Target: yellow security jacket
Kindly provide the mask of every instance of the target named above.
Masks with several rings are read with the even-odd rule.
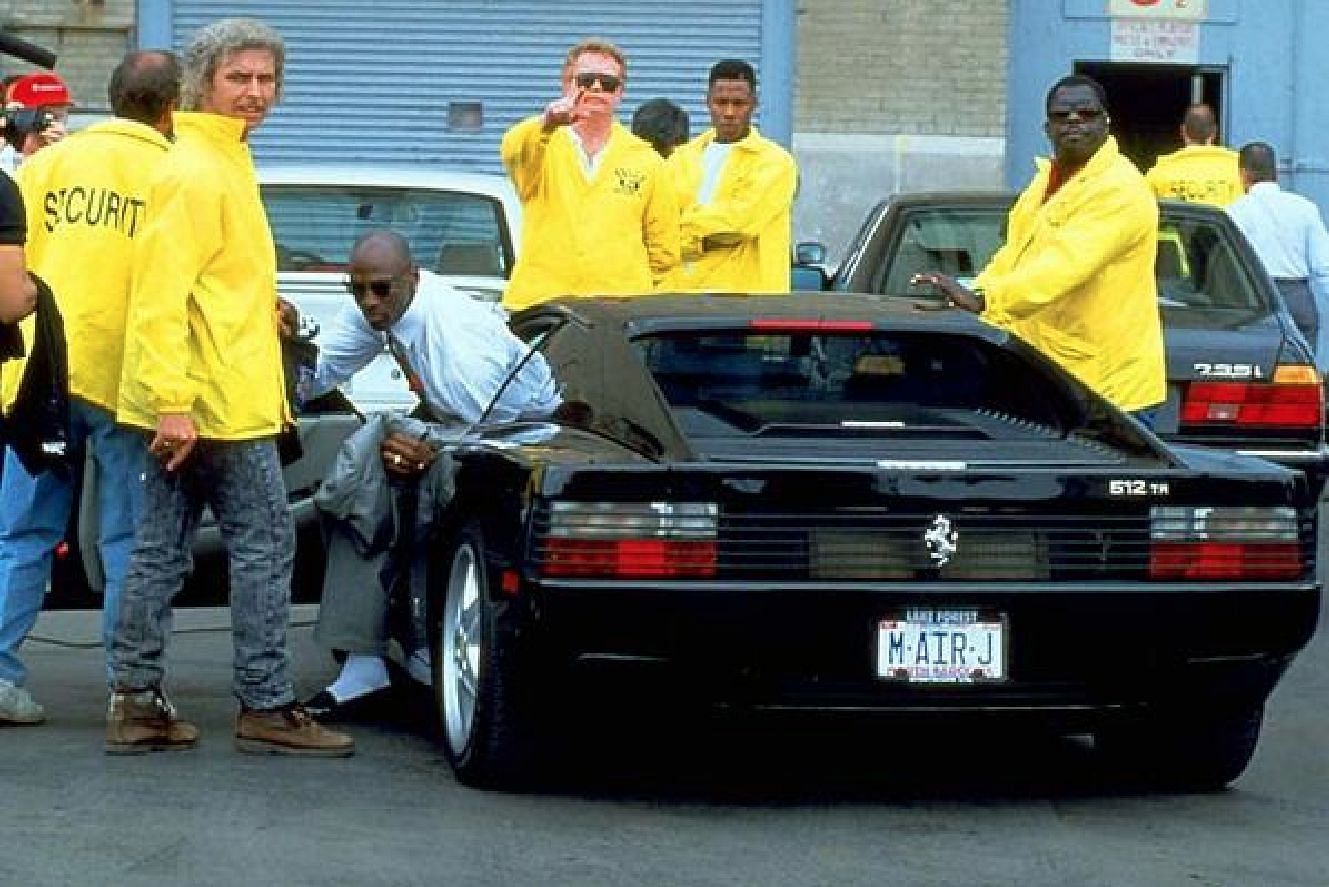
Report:
[[[545,134],[538,116],[516,124],[503,137],[500,154],[523,204],[522,249],[503,299],[504,306],[514,311],[561,295],[638,294],[649,292],[671,272],[679,260],[677,200],[660,156],[646,143],[615,121],[595,176],[588,180],[577,147],[565,126]]]
[[[1244,193],[1239,173],[1237,153],[1225,147],[1201,145],[1185,147],[1178,151],[1158,158],[1154,166],[1145,177],[1158,198],[1204,203],[1222,207],[1227,206]]]
[[[203,439],[251,440],[279,433],[287,416],[276,310],[275,250],[241,120],[221,115],[184,113],[175,115],[176,144],[167,154],[149,195],[149,219],[137,242],[118,416],[122,422],[152,429],[161,414],[188,413]]]
[[[17,177],[27,209],[28,240],[25,249],[29,267],[50,284],[62,316],[66,335],[70,393],[114,413],[116,409],[125,335],[125,327],[134,240],[144,230],[147,188],[171,144],[161,133],[146,124],[119,118],[91,126],[33,155],[20,167]],[[4,366],[4,404],[12,404],[23,369],[23,361],[15,360]],[[32,342],[32,317],[23,323],[25,341]]]
[[[1154,196],[1133,164],[1120,154],[1112,136],[1089,161],[1044,204],[1050,169],[1049,161],[1040,158],[1035,178],[1010,211],[1007,239],[974,283],[987,298],[984,318],[1017,334],[1123,410],[1154,407],[1165,399],[1164,345],[1157,301],[1154,267],[1158,235],[1158,208]]]
[[[685,291],[788,292],[790,288],[791,248],[791,208],[797,182],[797,165],[788,152],[753,128],[744,138],[735,143],[721,173],[711,201],[705,205],[695,202],[703,180],[703,154],[716,135],[712,128],[676,150],[669,160],[679,195],[681,210],[681,242],[683,261],[672,277],[671,288]],[[703,239],[710,237],[713,243],[703,250]]]

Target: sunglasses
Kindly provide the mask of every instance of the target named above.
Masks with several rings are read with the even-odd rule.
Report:
[[[1101,108],[1084,107],[1065,111],[1061,111],[1049,112],[1047,116],[1050,121],[1057,123],[1063,123],[1069,120],[1071,113],[1075,113],[1081,119],[1087,121],[1093,121],[1097,120],[1105,115],[1105,110]]]
[[[621,78],[610,74],[594,73],[581,73],[574,76],[574,81],[580,89],[589,89],[594,85],[598,83],[603,91],[611,93],[618,91],[622,84]]]
[[[347,290],[355,297],[361,298],[368,292],[379,298],[385,298],[391,293],[394,286],[402,277],[397,276],[385,280],[361,281],[347,280],[345,284]]]

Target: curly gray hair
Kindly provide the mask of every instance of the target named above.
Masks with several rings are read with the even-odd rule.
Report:
[[[250,18],[226,18],[214,22],[198,30],[193,36],[184,52],[184,69],[182,81],[182,109],[190,111],[199,110],[203,97],[208,91],[217,70],[227,57],[236,52],[251,49],[267,50],[273,55],[277,84],[277,100],[281,99],[284,83],[285,44],[277,32],[263,22]]]

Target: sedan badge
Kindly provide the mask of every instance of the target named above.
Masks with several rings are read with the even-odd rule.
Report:
[[[944,516],[937,514],[924,534],[923,540],[930,558],[939,567],[944,566],[958,550],[958,531],[953,528],[950,520]]]

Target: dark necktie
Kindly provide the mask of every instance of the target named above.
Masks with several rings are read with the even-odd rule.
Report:
[[[410,391],[422,399],[424,394],[424,387],[420,377],[413,367],[406,346],[390,332],[386,335],[389,351],[405,376]]]

